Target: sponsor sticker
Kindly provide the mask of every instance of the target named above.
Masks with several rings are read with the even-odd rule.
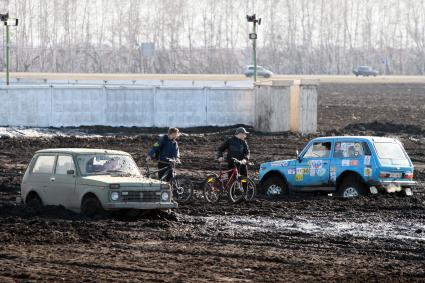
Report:
[[[289,168],[287,172],[288,172],[289,175],[294,175],[296,172],[296,170],[292,168]]]
[[[372,157],[368,155],[364,157],[364,165],[370,165],[371,158]]]
[[[358,160],[351,160],[350,163],[351,166],[358,166],[359,162],[358,164]]]
[[[336,166],[331,166],[330,171],[332,173],[336,173]]]
[[[295,180],[298,181],[303,181],[303,177],[305,177],[301,174],[296,174],[295,176]]]
[[[314,168],[310,169],[310,176],[314,176],[312,177],[316,176],[316,169],[312,169]]]
[[[312,168],[317,169],[322,167],[323,165],[323,161],[321,160],[312,160],[310,165],[311,167]]]
[[[326,173],[326,169],[324,168],[321,168],[317,169],[317,174],[318,176],[322,176]]]
[[[373,173],[372,169],[373,168],[364,168],[364,176],[372,176],[372,171]]]
[[[336,181],[336,172],[330,172],[330,180],[334,182]]]
[[[350,160],[346,159],[343,159],[342,162],[342,166],[350,166]]]

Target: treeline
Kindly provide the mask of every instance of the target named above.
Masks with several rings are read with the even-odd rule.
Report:
[[[19,27],[11,27],[12,71],[51,72],[121,72],[144,73],[240,73],[243,66],[252,63],[251,43],[247,36],[253,27],[246,22],[246,14],[256,13],[263,21],[258,30],[258,63],[278,73],[321,74],[347,74],[357,65],[371,65],[387,74],[425,74],[425,0],[206,0],[16,0],[0,2],[0,10],[20,19]],[[154,42],[155,52],[153,57],[142,56],[140,45],[145,42]],[[0,63],[4,65],[5,59],[2,55]]]

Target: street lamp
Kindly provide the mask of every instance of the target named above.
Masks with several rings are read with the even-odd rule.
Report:
[[[0,14],[0,19],[4,24],[6,28],[6,84],[9,85],[9,74],[10,56],[10,42],[9,27],[12,26],[18,26],[18,19],[16,18],[10,18],[8,13],[4,14]]]
[[[246,17],[248,22],[252,22],[253,24],[253,32],[249,34],[249,39],[252,40],[253,44],[253,51],[254,71],[254,82],[256,82],[257,78],[257,69],[256,50],[256,43],[257,37],[256,28],[256,24],[261,25],[261,18],[257,19],[255,14],[252,15],[247,15]]]

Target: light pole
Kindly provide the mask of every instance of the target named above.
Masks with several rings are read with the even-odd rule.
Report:
[[[0,14],[0,19],[4,24],[6,28],[6,84],[9,85],[10,78],[9,74],[10,62],[10,38],[9,27],[12,26],[17,26],[18,24],[18,19],[16,18],[10,18],[8,13],[4,14]]]
[[[256,28],[257,22],[259,26],[261,23],[261,18],[257,19],[256,18],[256,14],[252,14],[254,15],[247,15],[246,17],[248,22],[252,22],[253,24],[253,32],[249,34],[249,39],[251,39],[253,43],[253,53],[254,73],[254,82],[256,82],[257,78],[257,68],[256,49],[256,43],[257,37]]]

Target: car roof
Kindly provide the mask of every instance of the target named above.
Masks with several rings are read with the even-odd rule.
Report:
[[[320,137],[313,139],[313,141],[317,140],[321,140],[340,139],[357,139],[368,140],[372,142],[393,142],[397,140],[394,138],[385,137],[371,136],[328,136],[326,137]]]
[[[105,149],[101,149],[81,148],[53,148],[49,149],[45,149],[37,151],[36,153],[58,153],[79,154],[110,154],[125,155],[129,155],[129,153],[122,151]]]

